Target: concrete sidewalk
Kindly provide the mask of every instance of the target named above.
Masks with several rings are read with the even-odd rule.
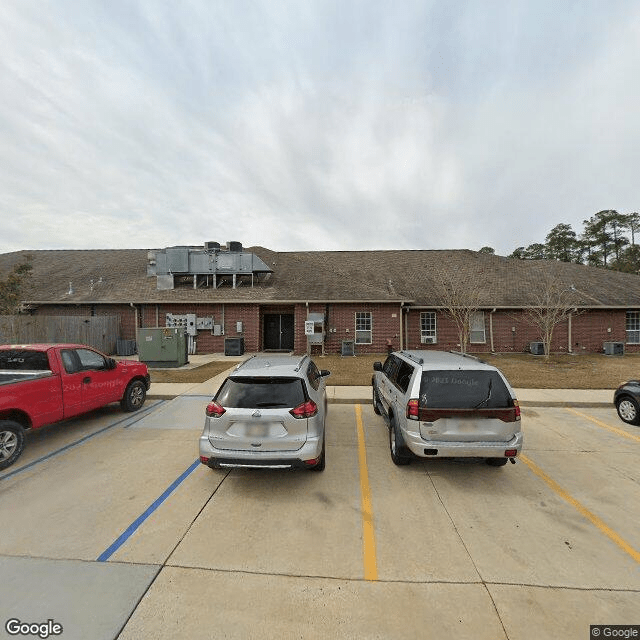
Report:
[[[525,407],[546,406],[576,406],[589,407],[612,406],[614,390],[539,389],[515,389],[516,395],[521,406]],[[203,383],[187,384],[159,383],[152,384],[148,397],[155,398],[170,399],[181,395],[213,397],[219,386],[229,373],[225,372]],[[356,403],[365,404],[372,402],[372,392],[370,386],[327,386],[327,392],[328,402],[336,404]]]

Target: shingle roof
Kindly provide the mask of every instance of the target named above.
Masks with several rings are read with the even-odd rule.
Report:
[[[294,252],[276,252],[260,247],[244,248],[255,253],[273,269],[273,274],[252,287],[245,284],[234,289],[229,286],[192,289],[189,285],[170,290],[157,291],[155,276],[147,276],[147,249],[105,250],[38,250],[0,254],[0,279],[27,255],[32,257],[33,271],[32,286],[25,298],[26,303],[157,303],[178,302],[201,303],[211,302],[358,301],[404,301],[419,306],[437,305],[438,301],[438,269],[477,286],[483,307],[520,307],[536,304],[536,291],[544,279],[552,274],[566,287],[576,287],[576,305],[587,307],[640,307],[640,276],[598,268],[552,261],[533,261],[512,259],[465,250],[329,251]]]

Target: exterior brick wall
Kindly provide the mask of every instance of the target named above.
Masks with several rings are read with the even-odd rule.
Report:
[[[293,305],[226,304],[144,304],[135,306],[110,304],[100,305],[44,305],[33,311],[34,315],[68,316],[116,315],[121,319],[121,339],[136,339],[136,313],[139,327],[165,326],[166,313],[179,314],[194,313],[199,317],[214,317],[214,323],[224,325],[224,336],[214,336],[212,330],[199,330],[196,340],[196,353],[223,353],[225,338],[244,336],[246,352],[258,352],[264,350],[264,316],[271,313],[290,314],[294,315],[294,352],[303,354],[308,348],[303,326],[309,312],[324,314],[326,318],[324,351],[328,354],[341,354],[343,340],[355,340],[355,312],[370,312],[372,320],[372,344],[355,344],[356,354],[387,352],[389,340],[393,349],[399,349],[401,329],[405,332],[403,347],[411,349],[460,350],[456,326],[441,310],[436,313],[437,329],[437,342],[433,344],[421,344],[420,336],[420,309],[401,310],[399,304],[376,304],[354,303],[313,304],[300,303]],[[640,352],[640,345],[626,344],[625,309],[582,311],[572,317],[571,336],[571,351],[575,353],[602,353],[604,341],[623,342],[627,353]],[[493,326],[493,352],[528,352],[530,343],[542,339],[538,331],[528,320],[525,312],[518,310],[484,310],[485,342],[481,344],[468,344],[468,351],[472,353],[487,353],[491,351],[490,326]],[[568,323],[564,322],[555,328],[551,352],[566,353],[569,349]],[[312,353],[319,353],[323,347],[317,345],[312,348]],[[242,332],[238,332],[236,322],[242,322]]]

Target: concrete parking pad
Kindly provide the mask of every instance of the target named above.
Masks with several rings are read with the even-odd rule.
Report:
[[[287,576],[261,575],[168,567],[162,571],[121,634],[119,640],[190,638],[194,640],[216,638],[238,639],[303,638],[377,638],[441,640],[447,638],[478,640],[499,640],[506,637],[488,592],[483,585],[392,583],[299,578]]]
[[[640,620],[638,603],[640,598],[640,591],[616,591],[546,588],[509,585],[487,585],[508,635],[509,640],[539,640],[544,639],[585,640],[589,638],[589,626],[598,624],[637,625]]]
[[[67,640],[113,640],[124,625],[140,599],[153,581],[159,570],[158,566],[95,563],[0,556],[0,638],[11,638],[4,627],[8,619],[16,619],[28,623],[45,623],[50,619],[62,626],[62,635],[58,636]]]
[[[166,402],[154,412],[136,423],[132,428],[139,429],[169,429],[202,431],[204,424],[206,406],[210,400],[209,396],[194,395],[192,396],[180,396]]]
[[[338,447],[326,444],[327,466],[325,472],[246,469],[232,470],[211,501],[205,507],[169,560],[167,564],[234,571],[355,578],[362,577],[361,525],[357,476],[356,448]],[[218,481],[211,471],[213,484]]]

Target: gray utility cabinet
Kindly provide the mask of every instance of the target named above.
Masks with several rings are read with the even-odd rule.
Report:
[[[137,332],[137,340],[139,360],[152,367],[179,367],[188,363],[188,345],[186,333],[184,327],[162,327],[160,328],[140,328]]]

